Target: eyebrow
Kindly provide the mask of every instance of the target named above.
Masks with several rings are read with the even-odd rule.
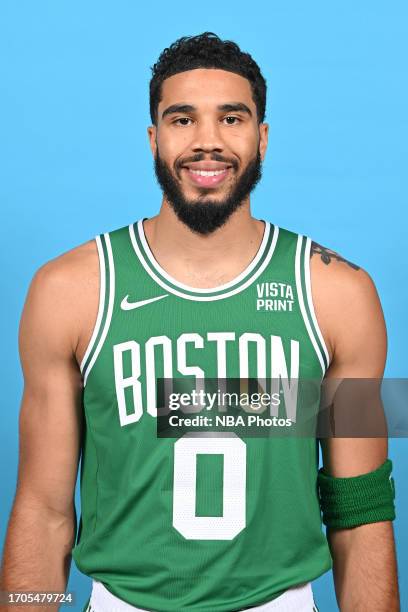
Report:
[[[235,102],[237,103],[229,103],[221,105],[217,107],[219,111],[220,110],[226,112],[243,112],[249,115],[250,116],[252,116],[252,113],[249,107],[245,104],[240,102]]]
[[[217,110],[225,112],[243,112],[252,117],[252,112],[246,104],[239,102],[235,103],[228,103],[217,106]],[[162,114],[162,119],[168,115],[179,113],[191,113],[196,111],[198,109],[194,106],[189,104],[174,104],[165,109]]]
[[[166,116],[171,114],[182,113],[194,112],[197,108],[193,106],[188,104],[174,104],[165,109],[162,114],[162,119]]]

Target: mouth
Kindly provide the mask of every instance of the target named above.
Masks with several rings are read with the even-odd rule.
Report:
[[[208,188],[217,187],[223,183],[230,174],[232,167],[226,164],[214,163],[209,162],[205,164],[202,162],[195,164],[193,163],[182,167],[182,169],[186,174],[189,180],[196,186]]]

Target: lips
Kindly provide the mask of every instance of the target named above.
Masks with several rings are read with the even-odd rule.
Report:
[[[189,168],[184,168],[184,172],[186,172],[189,179],[194,185],[207,188],[216,187],[220,185],[226,178],[230,172],[230,168],[226,168],[222,170],[212,171],[214,170],[193,170]]]
[[[192,162],[183,166],[184,171],[185,170],[190,181],[194,184],[201,187],[216,187],[222,183],[230,173],[231,165],[223,162],[207,161],[203,161],[199,162]]]

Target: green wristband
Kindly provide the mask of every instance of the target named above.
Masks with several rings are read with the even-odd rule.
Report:
[[[354,527],[359,525],[382,521],[393,521],[395,517],[395,484],[393,479],[390,475],[392,470],[392,461],[387,459],[380,467],[369,473],[353,477],[337,478],[325,474],[322,468],[319,470],[317,479],[323,523],[328,527],[337,529]]]

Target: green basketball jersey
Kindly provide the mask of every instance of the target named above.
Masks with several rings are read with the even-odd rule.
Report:
[[[329,356],[312,305],[309,264],[311,239],[266,222],[262,242],[254,259],[236,279],[212,289],[194,288],[174,280],[156,261],[147,242],[141,221],[96,237],[100,264],[100,299],[96,324],[81,366],[84,381],[83,402],[85,425],[81,471],[81,518],[73,557],[79,570],[104,584],[111,593],[134,606],[162,612],[226,612],[259,605],[275,598],[291,587],[315,579],[332,567],[329,549],[322,527],[317,489],[318,449],[315,437],[249,437],[234,435],[201,437],[187,434],[178,439],[157,437],[156,383],[159,378],[195,377],[199,379],[259,378],[308,378],[322,380],[329,365]],[[302,402],[294,408],[300,415]]]

